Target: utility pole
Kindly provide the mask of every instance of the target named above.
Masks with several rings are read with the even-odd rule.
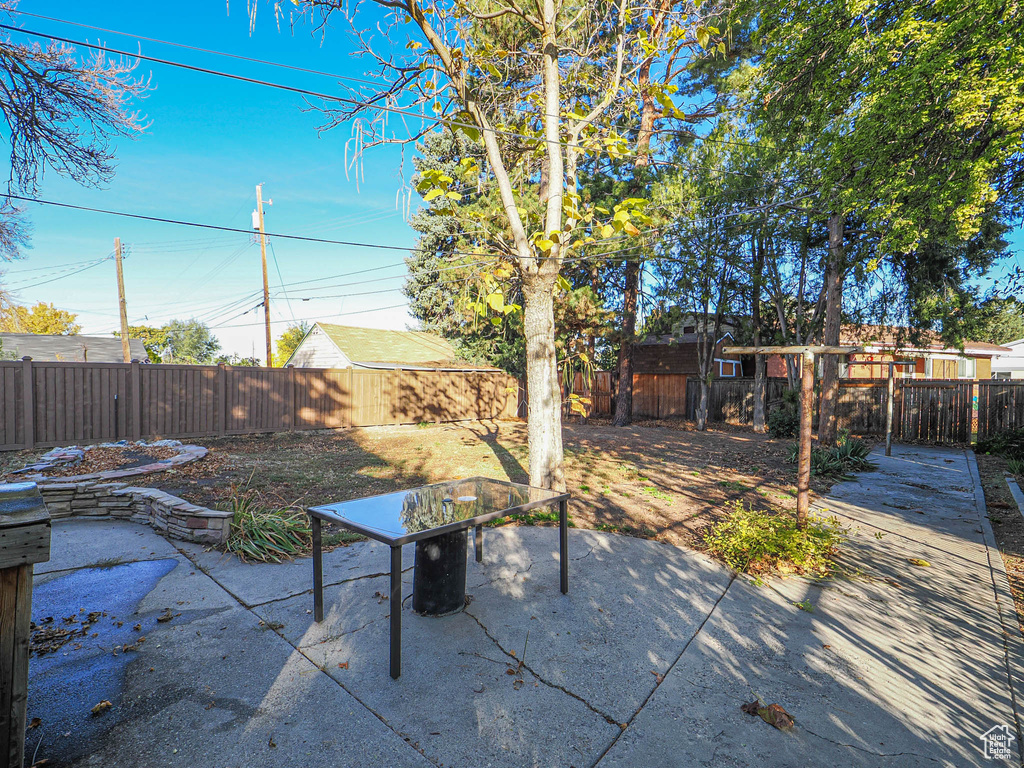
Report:
[[[118,236],[115,240],[115,254],[116,272],[119,301],[119,307],[123,360],[126,364],[131,362],[131,358],[127,317],[127,310],[123,278],[122,259],[122,250],[121,241]]]
[[[264,215],[262,195],[262,183],[256,186],[256,192],[257,206],[254,217],[254,224],[259,232],[262,267],[263,289],[263,302],[265,318],[266,352],[266,367],[272,367],[272,346],[268,279],[266,249],[266,239],[264,223]],[[271,199],[268,203],[273,204]]]

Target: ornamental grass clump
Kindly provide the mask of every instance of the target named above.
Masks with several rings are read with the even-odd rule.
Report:
[[[311,529],[307,515],[300,508],[293,506],[281,508],[266,504],[260,494],[247,483],[241,487],[233,487],[228,508],[233,513],[230,532],[226,545],[227,550],[245,561],[271,562],[278,563],[301,554],[309,549],[311,542]]]
[[[873,470],[878,466],[868,459],[871,450],[870,446],[861,440],[850,438],[847,432],[841,430],[835,446],[827,448],[813,446],[811,452],[811,473],[816,476],[829,477],[846,477],[852,472]],[[791,463],[797,463],[799,446],[794,444],[790,449],[788,458]]]
[[[710,552],[738,571],[755,575],[774,573],[794,573],[814,575],[825,575],[831,572],[833,559],[848,532],[835,517],[825,518],[810,517],[805,528],[799,528],[794,517],[789,512],[756,510],[737,501],[727,519],[714,525],[705,538]]]

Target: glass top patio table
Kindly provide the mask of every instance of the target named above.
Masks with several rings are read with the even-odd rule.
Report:
[[[479,525],[486,522],[569,499],[569,494],[538,488],[523,484],[481,477],[471,478],[434,484],[409,490],[312,507],[307,511],[322,520],[331,521],[392,546],[400,545]]]

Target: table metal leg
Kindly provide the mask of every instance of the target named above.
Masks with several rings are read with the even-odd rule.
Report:
[[[483,527],[479,525],[475,527],[475,541],[474,539],[475,558],[476,562],[482,562],[483,554]]]
[[[390,674],[393,679],[397,679],[401,673],[401,621],[402,599],[401,589],[402,567],[402,546],[391,546],[391,581],[390,604]]]
[[[563,594],[568,593],[568,523],[567,500],[563,500],[559,502],[559,533],[560,555],[560,587]]]
[[[323,604],[322,544],[321,531],[321,520],[317,517],[313,516],[311,521],[313,554],[313,576],[314,618],[316,622],[322,622],[324,617]]]

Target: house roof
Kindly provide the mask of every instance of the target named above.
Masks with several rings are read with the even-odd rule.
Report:
[[[4,353],[19,359],[27,356],[38,362],[123,362],[122,344],[119,338],[73,335],[50,335],[19,333],[0,333]],[[148,357],[142,339],[129,339],[130,357],[148,363]]]
[[[959,348],[951,346],[942,340],[939,333],[929,330],[918,331],[916,341],[911,340],[911,329],[899,327],[871,325],[843,326],[841,330],[841,344],[856,344],[892,347],[904,351],[938,352],[959,353]],[[1006,347],[986,342],[963,340],[963,352],[985,356],[992,356],[1012,351]]]
[[[317,323],[321,330],[354,364],[409,364],[442,366],[451,363],[456,357],[455,351],[446,340],[435,334],[418,331],[399,331],[353,327],[323,323]]]
[[[696,333],[682,333],[668,335],[648,336],[638,343],[639,346],[650,346],[680,344],[697,343],[700,339],[700,334]],[[719,342],[727,338],[733,338],[731,333],[725,332],[722,337],[718,340]]]

